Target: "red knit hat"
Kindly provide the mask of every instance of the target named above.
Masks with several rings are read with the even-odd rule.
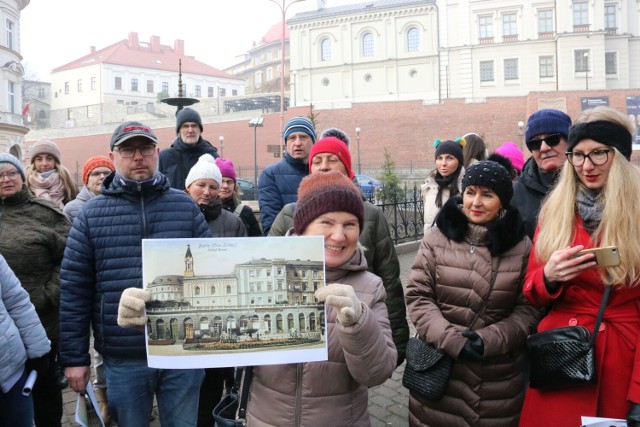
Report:
[[[330,171],[325,173],[316,173],[303,178],[298,189],[298,198],[294,214],[294,229],[297,235],[302,235],[309,224],[321,215],[330,212],[347,212],[355,215],[358,219],[361,233],[363,229],[365,216],[363,200],[360,192],[353,182],[338,171]]]
[[[351,158],[349,150],[346,144],[336,137],[324,137],[312,146],[309,156],[309,171],[311,174],[312,161],[314,156],[321,153],[330,153],[336,155],[345,166],[349,179],[354,179],[354,173],[351,166]]]
[[[82,176],[84,185],[87,185],[89,176],[91,172],[95,169],[99,167],[105,167],[109,169],[113,172],[115,169],[114,163],[107,157],[103,156],[93,156],[87,160],[83,168]]]

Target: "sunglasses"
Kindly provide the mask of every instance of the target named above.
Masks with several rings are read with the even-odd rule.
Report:
[[[550,134],[545,137],[541,138],[534,138],[526,141],[527,148],[531,151],[539,150],[541,147],[543,141],[550,147],[554,147],[559,144],[562,138],[562,135],[558,133],[554,134]]]

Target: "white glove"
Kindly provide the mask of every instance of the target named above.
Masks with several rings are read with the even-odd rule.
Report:
[[[145,312],[145,302],[149,301],[151,296],[148,291],[138,288],[128,288],[123,291],[119,304],[117,322],[120,327],[136,327],[146,325],[147,319]]]
[[[334,283],[319,289],[314,293],[317,300],[333,306],[337,309],[337,318],[339,323],[344,326],[350,326],[356,323],[362,313],[362,304],[357,297],[353,288],[349,285]]]

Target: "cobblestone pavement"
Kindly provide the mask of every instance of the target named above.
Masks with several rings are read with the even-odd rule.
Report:
[[[372,427],[381,427],[385,426],[402,427],[408,426],[408,390],[401,385],[404,362],[396,370],[390,379],[381,385],[370,389],[369,394],[369,409]],[[77,395],[68,388],[63,391],[63,412],[62,427],[74,427],[79,425],[74,420],[75,407]],[[406,286],[410,269],[417,250],[417,245],[413,243],[398,249],[401,272],[402,283]],[[161,427],[155,407],[153,413],[154,418],[151,423],[151,427]],[[410,323],[411,334],[416,331]]]

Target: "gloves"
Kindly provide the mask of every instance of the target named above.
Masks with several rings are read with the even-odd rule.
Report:
[[[484,344],[482,338],[474,331],[466,331],[462,333],[462,337],[468,338],[458,357],[461,361],[462,360],[477,362],[481,362],[485,360],[484,355]]]
[[[631,402],[631,406],[627,414],[627,426],[630,427],[640,427],[640,404],[638,404]]]
[[[123,291],[119,304],[117,322],[120,327],[134,327],[146,325],[147,319],[145,312],[145,302],[150,301],[150,294],[148,291],[138,288],[128,288]]]
[[[357,297],[353,288],[349,285],[334,283],[319,289],[315,292],[315,296],[318,301],[324,302],[336,308],[338,322],[343,326],[350,326],[356,323],[362,313],[362,304]]]
[[[26,370],[30,372],[30,371],[35,370],[39,376],[44,374],[48,370],[49,366],[49,354],[44,354],[46,355],[40,357],[28,359],[25,364]]]

